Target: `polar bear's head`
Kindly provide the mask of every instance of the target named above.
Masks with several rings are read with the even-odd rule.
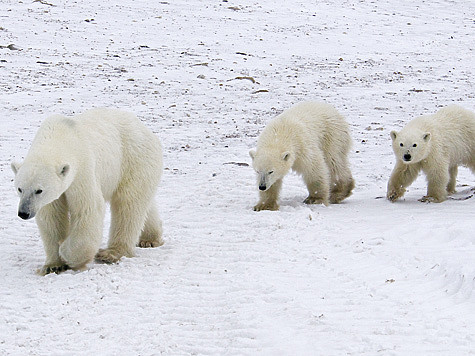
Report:
[[[248,152],[252,159],[253,167],[257,174],[257,179],[259,190],[264,191],[268,190],[276,181],[284,177],[290,170],[295,160],[294,156],[291,152],[287,151],[282,152],[278,150],[269,150],[267,153],[260,150],[252,150]]]
[[[418,130],[411,132],[403,130],[400,132],[393,131],[390,133],[392,140],[392,144],[393,150],[397,158],[406,164],[416,163],[426,159],[430,151],[431,137],[431,133]]]
[[[58,167],[32,162],[21,164],[14,162],[10,165],[15,175],[15,187],[20,199],[18,211],[18,216],[25,220],[33,218],[41,208],[59,198],[71,184],[71,170],[68,164],[59,165]]]

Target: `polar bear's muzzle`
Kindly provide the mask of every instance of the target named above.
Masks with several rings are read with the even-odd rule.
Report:
[[[266,174],[259,174],[259,182],[258,187],[260,191],[264,191],[271,185],[267,184]]]
[[[403,160],[407,162],[409,162],[413,159],[412,158],[411,154],[407,153],[403,155]]]
[[[19,211],[18,214],[19,217],[24,220],[27,220],[33,217],[32,215],[31,217],[31,214],[27,212]]]
[[[21,219],[26,220],[33,218],[36,215],[35,212],[30,209],[30,205],[29,202],[25,202],[27,203],[20,203],[20,205],[18,211],[18,215]]]

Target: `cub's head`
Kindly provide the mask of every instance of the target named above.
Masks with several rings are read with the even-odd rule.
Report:
[[[33,218],[41,208],[59,198],[69,186],[71,183],[70,175],[71,177],[70,166],[66,164],[56,167],[35,163],[27,163],[21,164],[13,162],[11,167],[15,175],[15,187],[20,199],[18,211],[18,216],[25,220]]]
[[[266,152],[251,150],[249,153],[252,159],[252,165],[257,174],[257,178],[259,190],[264,191],[268,189],[278,180],[284,177],[290,170],[295,160],[294,156],[291,152],[285,151],[286,152],[274,151],[281,153]]]
[[[396,157],[406,164],[417,163],[427,158],[430,149],[431,135],[429,132],[415,131],[417,132],[399,132],[393,131],[390,133],[392,140],[392,146]]]

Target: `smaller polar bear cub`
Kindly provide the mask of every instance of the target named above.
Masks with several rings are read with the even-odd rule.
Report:
[[[253,167],[257,173],[257,181],[260,194],[260,200],[253,210],[278,210],[279,206],[277,202],[284,176],[292,170],[302,175],[309,194],[303,203],[312,204],[321,204],[338,203],[350,196],[355,184],[349,167],[348,156],[351,145],[351,139],[348,125],[341,115],[330,105],[324,103],[304,102],[296,105],[287,110],[269,122],[259,137],[256,150],[251,150],[249,153],[253,161]]]
[[[427,115],[416,118],[407,124],[400,132],[392,131],[391,134],[393,150],[397,160],[396,165],[392,173],[388,184],[387,197],[392,202],[403,196],[407,188],[417,177],[421,170],[426,174],[428,185],[427,194],[419,200],[425,202],[441,202],[447,199],[447,193],[455,193],[456,179],[459,164],[467,166],[475,173],[475,114],[456,105],[452,105],[438,111],[433,115]]]

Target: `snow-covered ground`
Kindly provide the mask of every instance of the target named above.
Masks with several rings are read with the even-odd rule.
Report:
[[[399,202],[392,204],[384,199],[387,181],[394,163],[389,134],[413,118],[454,102],[475,110],[475,2],[394,0],[370,1],[198,0],[176,1],[2,0],[0,11],[0,193],[3,198],[0,208],[1,253],[0,266],[0,355],[475,355],[475,198],[427,205],[417,201],[427,189],[422,175]],[[113,265],[91,264],[89,270],[42,277],[34,274],[45,258],[36,223],[16,218],[18,200],[13,188],[10,160],[23,158],[41,121],[51,113],[75,114],[95,106],[120,107],[134,112],[163,140],[166,171],[157,197],[164,223],[166,245],[155,249],[137,249],[137,256]],[[351,124],[354,146],[350,157],[356,184],[354,195],[338,206],[306,206],[306,188],[295,174],[285,178],[280,212],[253,212],[257,198],[254,173],[248,155],[265,123],[283,110],[302,100],[323,100],[336,106]],[[473,174],[461,168],[455,198],[468,197],[475,182]]]

